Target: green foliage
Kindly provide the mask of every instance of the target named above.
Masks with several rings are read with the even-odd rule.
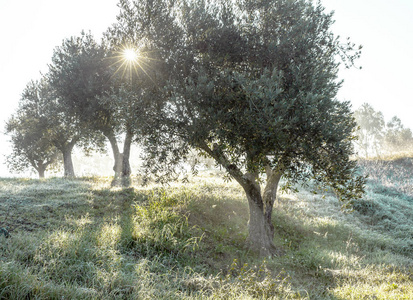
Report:
[[[398,117],[394,116],[391,121],[387,123],[386,127],[386,131],[384,137],[384,146],[387,151],[392,152],[411,150],[413,146],[413,138],[411,130],[409,128],[405,128]]]
[[[52,129],[48,122],[46,105],[47,89],[43,80],[38,82],[30,82],[24,91],[21,99],[19,103],[19,107],[15,114],[9,120],[6,125],[6,133],[11,136],[12,148],[12,152],[7,158],[7,165],[11,171],[22,172],[29,168],[33,168],[39,173],[39,177],[43,177],[47,168],[56,164],[59,160],[58,150],[53,143],[50,135]]]
[[[55,48],[47,77],[49,83],[53,89],[55,96],[61,98],[60,100],[67,107],[67,114],[74,116],[78,115],[80,122],[89,122],[94,119],[98,125],[100,120],[100,113],[104,117],[109,117],[95,107],[97,103],[94,98],[106,92],[108,86],[110,75],[107,65],[103,63],[105,56],[105,49],[102,45],[97,44],[92,35],[83,32],[79,37],[73,37],[65,39],[60,46]]]
[[[354,209],[363,216],[363,221],[370,226],[374,226],[374,229],[385,236],[392,235],[392,240],[385,238],[380,244],[382,248],[392,249],[398,253],[402,253],[409,257],[413,257],[413,242],[407,237],[413,235],[413,189],[413,179],[411,175],[412,160],[410,157],[393,161],[361,161],[363,172],[369,174],[369,178],[370,183],[367,190],[366,196],[362,199],[354,203]]]
[[[64,109],[57,114],[62,118],[56,122],[64,126],[71,128],[79,134],[78,138],[86,149],[90,143],[94,144],[98,149],[102,147],[102,136],[98,134],[97,128],[102,122],[111,124],[110,115],[104,107],[97,107],[96,97],[105,93],[108,88],[110,74],[106,64],[103,63],[106,53],[104,47],[96,43],[92,35],[82,32],[81,36],[68,38],[64,40],[60,46],[55,48],[46,78],[51,90],[52,95],[58,103],[59,107]]]
[[[308,1],[277,1],[257,2],[253,1],[184,1],[180,4],[164,1],[123,3],[119,22],[132,32],[141,27],[140,37],[152,45],[155,52],[162,54],[163,66],[158,66],[168,80],[164,88],[155,90],[153,106],[157,114],[147,114],[148,119],[144,124],[146,160],[150,175],[157,174],[163,176],[173,174],[172,167],[185,160],[190,149],[194,148],[211,157],[240,183],[246,173],[264,173],[266,166],[280,173],[292,183],[304,179],[316,178],[319,183],[332,185],[343,199],[361,197],[363,178],[355,179],[355,164],[348,158],[353,152],[352,143],[355,124],[348,103],[336,101],[335,96],[341,84],[337,79],[338,63],[335,58],[342,54],[346,64],[352,65],[360,54],[359,49],[350,43],[344,47],[330,30],[333,15],[325,13],[321,5],[314,5]],[[158,29],[156,41],[151,39],[154,28]],[[166,24],[165,18],[172,21]],[[162,9],[171,5],[169,10]],[[145,15],[152,16],[146,20]]]
[[[230,267],[226,276],[227,286],[223,286],[222,290],[228,289],[233,291],[236,287],[242,289],[244,293],[254,299],[276,299],[279,297],[284,297],[288,299],[295,296],[291,289],[289,281],[289,276],[282,272],[273,278],[271,271],[268,269],[266,261],[263,261],[259,266],[251,267],[246,263],[239,267],[237,259],[234,260]]]
[[[134,224],[140,224],[133,230],[131,238],[135,241],[134,245],[144,256],[161,255],[164,253],[168,255],[173,255],[177,257],[181,256],[182,252],[191,251],[197,251],[201,237],[191,236],[197,232],[189,226],[187,218],[181,215],[177,211],[181,205],[185,204],[174,198],[167,195],[165,190],[155,190],[149,198],[146,205],[137,204],[135,207],[134,220]]]
[[[25,157],[26,161],[21,161],[23,169],[27,164],[28,155],[30,155],[31,165],[38,169],[40,166],[44,168],[59,157],[58,152],[62,153],[64,165],[64,172],[65,176],[73,177],[74,173],[71,155],[74,146],[80,142],[86,149],[88,144],[87,133],[90,133],[90,129],[82,125],[76,116],[69,115],[65,104],[50,84],[49,78],[45,76],[40,81],[29,83],[24,92],[16,117],[9,122],[8,129],[15,132],[19,147],[14,149],[14,153],[10,158],[10,166],[19,169],[19,161],[13,163],[13,158]],[[99,136],[95,140],[99,141]],[[21,148],[22,144],[26,147]],[[54,156],[54,159],[48,156]],[[39,160],[41,158],[46,161]]]

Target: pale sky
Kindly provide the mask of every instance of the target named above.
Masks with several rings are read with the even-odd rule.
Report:
[[[354,110],[358,108],[365,102],[370,103],[375,109],[383,112],[386,122],[390,120],[392,116],[397,115],[407,127],[413,129],[413,15],[413,0],[321,0],[328,11],[334,10],[336,22],[332,30],[343,37],[349,36],[354,43],[363,45],[362,55],[358,63],[362,66],[362,70],[351,69],[342,71],[339,76],[344,80],[344,84],[338,96],[340,100],[347,100],[352,102]]]
[[[336,23],[333,28],[334,32],[345,38],[349,35],[354,43],[364,45],[362,57],[357,63],[362,66],[362,70],[351,69],[340,71],[340,77],[345,80],[343,87],[339,94],[339,99],[351,101],[355,109],[365,102],[370,103],[375,109],[383,112],[387,122],[392,116],[397,115],[407,127],[413,128],[413,74],[413,0],[321,0],[327,11],[334,10]],[[4,165],[4,155],[8,154],[7,137],[3,136],[4,124],[16,108],[22,91],[30,80],[39,78],[41,72],[46,72],[54,49],[61,44],[62,40],[74,35],[79,35],[82,30],[90,31],[98,37],[115,21],[118,10],[116,0],[0,0],[0,104],[0,177],[9,175]]]

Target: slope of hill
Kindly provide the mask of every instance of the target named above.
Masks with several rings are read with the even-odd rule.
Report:
[[[371,173],[365,197],[355,204],[353,213],[340,212],[340,205],[333,194],[315,195],[305,191],[294,194],[282,194],[275,206],[274,220],[276,231],[275,243],[286,251],[284,256],[260,259],[244,247],[247,234],[248,207],[241,189],[234,183],[223,182],[217,174],[204,173],[185,184],[176,184],[163,188],[158,186],[122,188],[110,187],[110,178],[85,178],[73,180],[53,179],[42,180],[0,179],[0,224],[11,236],[7,238],[0,231],[0,299],[298,299],[413,299],[413,184],[412,159],[399,161],[365,161],[361,163],[363,171]]]

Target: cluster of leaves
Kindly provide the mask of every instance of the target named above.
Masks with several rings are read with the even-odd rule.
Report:
[[[278,171],[292,183],[313,178],[322,183],[332,184],[343,198],[359,197],[363,180],[353,181],[355,164],[348,159],[353,152],[354,129],[356,125],[348,103],[336,100],[335,96],[341,85],[336,76],[340,63],[336,61],[337,56],[346,52],[346,63],[352,65],[360,54],[360,49],[351,44],[344,47],[329,29],[333,21],[332,14],[326,14],[322,5],[314,6],[309,2],[273,1],[266,2],[242,1],[236,4],[229,1],[184,1],[178,12],[174,10],[159,12],[154,10],[151,19],[154,24],[162,24],[161,18],[172,19],[167,35],[155,42],[158,51],[169,55],[165,59],[169,72],[169,80],[159,95],[157,113],[151,117],[149,137],[146,141],[147,165],[150,174],[172,174],[170,167],[181,162],[192,147],[213,158],[240,182],[243,175],[264,173],[267,167]],[[124,3],[130,13],[137,15],[138,3]]]

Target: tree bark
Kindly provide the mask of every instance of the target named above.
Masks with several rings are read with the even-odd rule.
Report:
[[[266,169],[267,178],[267,182],[263,192],[264,214],[266,220],[269,225],[272,235],[274,235],[274,227],[272,223],[272,214],[274,203],[276,199],[277,191],[279,182],[282,176],[282,172],[273,170],[269,166]]]
[[[47,166],[41,165],[39,165],[38,169],[37,169],[39,177],[39,179],[41,179],[45,177],[45,171]]]
[[[122,168],[122,155],[120,152],[117,140],[115,134],[112,132],[108,133],[105,134],[105,135],[108,139],[111,145],[112,150],[114,159],[114,164],[113,169],[115,173],[115,178],[117,178],[120,176]]]
[[[130,161],[130,156],[131,146],[132,142],[133,134],[131,130],[127,130],[125,138],[123,151],[122,168],[122,177],[130,177],[131,172]]]
[[[63,158],[64,164],[64,177],[68,178],[72,178],[76,176],[75,175],[72,158],[72,151],[75,144],[74,142],[71,142],[62,149]]]
[[[242,186],[246,194],[249,206],[249,224],[248,228],[249,232],[248,241],[251,249],[258,252],[260,256],[280,255],[284,252],[273,244],[274,232],[274,227],[271,220],[273,205],[275,201],[279,181],[283,173],[278,170],[273,170],[269,167],[266,168],[267,174],[267,182],[262,196],[257,173],[249,173],[243,174],[241,170],[235,165],[231,164],[223,152],[218,145],[214,145],[212,149],[204,142],[200,141],[199,147],[205,151],[226,169],[231,176]]]
[[[259,253],[260,256],[267,256],[279,254],[279,251],[273,242],[273,236],[272,223],[267,220],[264,209],[265,207],[263,199],[261,195],[259,184],[254,180],[247,180],[248,182],[243,187],[246,194],[249,206],[249,221],[248,228],[249,232],[248,241],[251,249]]]
[[[124,143],[123,153],[120,152],[117,140],[115,134],[112,132],[104,134],[108,139],[111,145],[114,158],[114,165],[113,169],[115,173],[114,181],[111,183],[114,185],[119,185],[119,179],[121,179],[123,185],[129,185],[129,178],[131,173],[130,160],[130,155],[131,147],[133,136],[132,130],[127,130]]]
[[[47,167],[48,164],[43,164],[43,162],[34,160],[33,159],[29,159],[29,161],[31,165],[38,173],[39,179],[44,178],[45,176],[45,171]]]

